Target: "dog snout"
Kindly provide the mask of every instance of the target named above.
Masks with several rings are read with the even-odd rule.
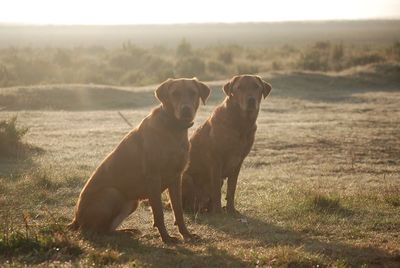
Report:
[[[249,97],[247,101],[247,105],[248,109],[255,109],[256,107],[256,99],[253,97]]]
[[[180,113],[182,118],[191,118],[193,114],[191,107],[186,105],[187,106],[183,106],[181,109],[181,112]]]

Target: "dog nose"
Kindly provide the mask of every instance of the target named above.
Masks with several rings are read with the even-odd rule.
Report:
[[[248,98],[248,100],[247,105],[249,109],[255,109],[256,107],[256,99],[253,97],[252,97]]]
[[[185,118],[188,118],[192,116],[192,109],[188,106],[183,106],[181,109],[181,116]]]

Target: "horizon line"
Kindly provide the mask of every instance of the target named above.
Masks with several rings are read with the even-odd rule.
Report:
[[[295,23],[310,23],[333,22],[346,22],[369,21],[395,21],[400,20],[400,16],[396,16],[394,17],[382,17],[360,18],[356,18],[352,19],[348,18],[340,19],[316,19],[294,20],[268,21],[247,21],[225,22],[223,21],[187,22],[156,23],[106,23],[102,24],[92,23],[42,23],[20,22],[0,22],[0,26],[162,26],[185,25],[195,25],[228,24],[266,24]]]

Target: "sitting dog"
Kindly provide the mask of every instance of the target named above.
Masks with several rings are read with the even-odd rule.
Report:
[[[156,89],[155,94],[162,104],[153,110],[138,126],[127,134],[120,143],[104,160],[91,176],[81,192],[78,200],[74,219],[69,227],[73,229],[87,230],[97,232],[113,232],[129,214],[135,211],[140,200],[148,199],[152,209],[154,218],[154,226],[158,228],[163,242],[178,242],[177,238],[169,235],[165,227],[161,193],[168,188],[169,195],[175,218],[175,222],[183,239],[189,239],[194,237],[187,229],[184,222],[181,199],[181,175],[188,162],[189,147],[188,130],[192,125],[201,99],[204,104],[210,93],[210,89],[203,83],[195,79],[170,79],[164,82]]]
[[[261,99],[267,97],[272,89],[270,84],[262,80],[259,76],[247,75],[240,75],[232,78],[223,88],[226,98],[214,111],[207,121],[196,130],[190,139],[191,146],[189,155],[189,164],[183,175],[183,184],[182,189],[184,210],[205,210],[216,212],[221,212],[221,189],[224,179],[228,178],[227,184],[226,209],[228,213],[237,213],[234,204],[234,199],[238,176],[244,159],[251,150],[254,140],[257,127],[256,122],[259,111]]]

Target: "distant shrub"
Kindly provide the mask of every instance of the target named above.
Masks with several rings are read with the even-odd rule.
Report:
[[[147,50],[138,46],[134,44],[130,41],[128,41],[122,43],[122,49],[118,49],[119,51],[123,51],[128,53],[133,56],[141,57],[142,55],[147,54]],[[105,50],[104,52],[106,52]]]
[[[233,57],[234,59],[233,52],[228,50],[224,50],[224,51],[219,52],[218,57],[219,60],[226,64],[232,64],[233,62]]]
[[[329,54],[325,51],[326,45],[326,44],[322,42],[323,43],[318,43],[313,47],[308,49],[303,53],[301,55],[299,59],[297,64],[300,69],[310,70],[315,71],[319,70],[324,71],[328,70],[329,64]]]
[[[71,66],[72,62],[70,55],[67,51],[60,49],[59,48],[53,57],[53,62],[57,65],[63,67],[67,67]]]
[[[100,46],[65,48],[16,47],[0,48],[0,87],[57,83],[93,83],[117,85],[139,85],[159,83],[169,77],[184,76],[197,76],[203,79],[214,79],[221,78],[234,73],[253,73],[266,72],[272,70],[289,70],[295,67],[302,70],[325,71],[338,71],[355,66],[391,60],[400,60],[400,42],[396,42],[384,48],[375,46],[363,47],[328,41],[315,42],[306,47],[298,46],[294,44],[271,47],[246,47],[233,44],[229,45],[195,48],[184,38],[174,49],[163,46],[147,47],[141,47],[129,41],[123,43],[118,47],[107,48]]]
[[[314,48],[320,50],[327,50],[331,48],[331,43],[328,41],[319,41],[314,44]]]
[[[139,59],[127,51],[121,51],[117,53],[113,54],[109,60],[109,62],[112,66],[126,70],[139,67],[141,65]]]
[[[93,69],[89,68],[84,68],[76,75],[78,75],[76,79],[78,81],[82,83],[88,83],[103,84],[107,83],[107,78],[99,71],[97,71],[97,68],[93,67]]]
[[[174,66],[171,62],[164,59],[160,57],[151,55],[146,61],[144,68],[148,76],[155,78],[153,82],[161,82],[168,78],[173,77],[174,75]]]
[[[7,67],[7,66],[4,65],[0,63],[0,87],[3,87],[7,86],[11,84],[11,75]]]
[[[119,82],[123,85],[129,85],[140,84],[143,79],[144,79],[144,73],[138,70],[132,70],[123,74]]]
[[[208,71],[212,73],[221,74],[227,74],[227,70],[224,64],[221,63],[217,61],[210,61],[209,63],[208,61],[207,67]]]
[[[400,60],[400,42],[398,41],[397,41],[393,44],[392,48],[392,52],[394,55],[394,57],[398,60]]]
[[[271,65],[272,70],[280,70],[282,69],[282,65],[281,63],[277,61],[273,61]]]
[[[367,54],[352,56],[349,60],[349,62],[350,66],[354,66],[365,65],[373,63],[376,63],[384,61],[384,57],[377,53],[367,53]]]
[[[344,57],[344,48],[343,44],[337,44],[333,46],[331,54],[331,59],[334,61],[339,61],[343,59]]]
[[[290,54],[296,52],[297,52],[297,50],[294,46],[287,44],[286,44],[281,47],[281,51],[286,54]]]
[[[187,57],[191,55],[192,53],[192,48],[190,43],[184,39],[183,39],[177,47],[176,51],[176,55],[179,57]]]
[[[22,139],[24,135],[28,132],[28,128],[24,127],[18,128],[17,125],[17,115],[8,120],[4,120],[0,121],[0,156],[6,156],[15,154],[20,146],[22,145]]]
[[[205,64],[203,60],[197,57],[192,57],[188,58],[185,58],[178,61],[175,67],[177,76],[190,77],[196,76],[200,77],[204,75],[205,73]]]
[[[54,75],[55,68],[48,60],[48,59],[37,56],[30,58],[26,57],[16,56],[12,64],[12,68],[18,80],[25,84],[36,84],[46,80]]]
[[[237,65],[237,73],[240,74],[254,74],[259,72],[259,67],[256,65],[249,64],[245,63],[242,63]]]

